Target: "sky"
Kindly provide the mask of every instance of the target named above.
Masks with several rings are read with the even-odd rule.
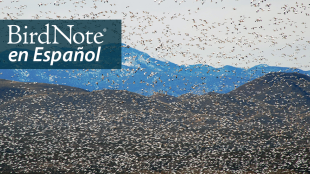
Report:
[[[42,1],[34,0],[0,0],[0,19],[112,19],[122,19],[122,42],[132,47],[144,52],[157,59],[170,61],[179,64],[205,64],[217,67],[228,65],[245,68],[249,68],[259,64],[267,64],[271,66],[294,67],[304,70],[310,70],[310,30],[308,24],[310,20],[310,2],[306,0],[231,0],[134,0],[62,0],[54,1],[46,0]]]

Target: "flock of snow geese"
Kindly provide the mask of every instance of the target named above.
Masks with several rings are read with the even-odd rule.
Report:
[[[0,173],[274,173],[309,173],[310,166],[310,77],[294,73],[288,74],[274,73],[267,75],[256,81],[245,85],[228,94],[209,93],[201,96],[188,94],[176,97],[159,94],[148,97],[124,90],[101,90],[89,92],[81,89],[57,85],[7,81],[0,80]],[[0,17],[6,20],[17,20],[28,15],[35,19],[111,19],[119,16],[122,20],[122,41],[131,47],[135,47],[161,58],[188,63],[209,64],[211,60],[215,65],[223,65],[226,61],[235,66],[256,63],[275,62],[281,66],[281,59],[301,68],[309,69],[308,52],[310,40],[307,26],[310,16],[310,2],[297,2],[281,5],[278,16],[271,17],[269,21],[259,17],[254,19],[245,15],[228,17],[224,21],[212,22],[205,18],[192,18],[208,4],[222,4],[225,0],[192,0],[202,6],[175,13],[164,12],[160,16],[145,10],[131,10],[133,5],[124,4],[124,11],[116,10],[120,2],[111,0],[63,0],[38,2],[35,7],[29,6],[29,2],[16,0],[12,1],[0,0]],[[268,0],[252,0],[246,2],[257,14],[272,11],[273,3]],[[175,27],[183,27],[168,25],[177,21],[186,24],[189,32],[175,31]],[[277,60],[268,59],[263,49],[266,45],[275,49],[269,53]],[[154,0],[149,4],[164,5],[168,0]],[[175,5],[181,6],[191,0],[174,0]],[[304,20],[289,19],[290,15],[300,15]],[[227,11],[232,2],[227,2],[227,6],[220,8]],[[231,11],[242,11],[243,9],[232,7]],[[29,9],[36,11],[29,14]]]

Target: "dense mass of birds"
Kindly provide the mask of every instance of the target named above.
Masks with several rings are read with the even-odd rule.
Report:
[[[0,85],[1,97],[0,114],[1,118],[0,125],[1,130],[0,149],[0,171],[4,172],[77,173],[175,173],[253,172],[257,173],[288,172],[308,172],[310,160],[309,136],[310,124],[310,80],[308,76],[296,73],[271,73],[241,86],[227,94],[210,93],[205,95],[186,94],[179,97],[175,97],[160,93],[148,97],[123,90],[102,90],[90,92],[80,89],[66,86],[17,82],[2,80]]]
[[[253,64],[262,63],[280,66],[291,66],[309,69],[309,63],[305,60],[308,56],[306,51],[309,44],[309,37],[307,31],[307,20],[310,16],[309,8],[310,4],[305,1],[289,1],[281,3],[277,2],[270,2],[267,0],[252,0],[246,3],[221,1],[216,0],[208,2],[204,0],[186,2],[182,0],[176,0],[174,5],[179,11],[171,9],[173,12],[161,10],[161,5],[165,9],[168,1],[159,0],[150,2],[158,12],[144,10],[143,7],[139,8],[137,4],[123,3],[105,0],[94,0],[90,2],[83,0],[72,1],[67,0],[47,1],[36,3],[37,9],[30,12],[28,2],[18,1],[13,1],[8,5],[1,7],[3,19],[23,19],[23,15],[35,19],[122,19],[122,42],[135,48],[145,51],[153,57],[174,61],[183,64],[193,64],[197,63],[206,64],[210,64],[216,66],[222,66],[227,64],[235,66],[248,67],[253,66]],[[214,16],[205,12],[213,9],[209,8],[214,8],[222,11],[223,16],[218,13]],[[57,9],[66,9],[59,13]],[[183,3],[189,8],[183,8]],[[242,5],[240,8],[233,4]],[[183,23],[185,27],[179,26]]]
[[[308,76],[296,73],[271,73],[241,86],[227,94],[209,93],[202,95],[187,94],[177,97],[169,96],[164,93],[158,93],[148,97],[124,90],[101,90],[89,92],[81,89],[66,86],[15,82],[0,79],[0,172],[5,173],[177,173],[301,173],[310,172],[310,80]],[[291,15],[299,15],[306,19],[310,16],[309,10],[310,4],[296,2],[281,6],[277,16],[266,18],[242,16],[227,18],[223,21],[214,22],[208,18],[199,18],[191,17],[200,12],[208,2],[204,0],[196,0],[202,7],[171,14],[165,11],[162,15],[153,14],[147,11],[131,11],[131,6],[126,6],[127,11],[117,11],[117,6],[112,0],[74,1],[57,0],[37,3],[38,13],[32,15],[32,19],[110,19],[118,15],[122,18],[122,39],[128,46],[142,48],[143,51],[150,51],[157,58],[172,59],[177,56],[184,64],[198,63],[205,65],[211,61],[218,65],[223,65],[227,61],[234,66],[270,62],[281,65],[278,56],[299,67],[308,68],[310,64],[298,64],[299,60],[306,62],[307,55],[303,54],[308,48],[310,42],[307,31],[307,23],[289,19]],[[0,0],[1,16],[8,21],[22,18],[29,6],[18,0],[11,1],[11,6],[1,6],[4,0]],[[266,0],[250,0],[249,5],[257,14],[269,12],[274,5]],[[181,32],[174,29],[173,22],[188,24],[191,32]],[[60,12],[46,9],[55,9],[65,7],[69,4],[72,8]],[[167,3],[163,0],[153,0],[156,5]],[[175,0],[176,5],[182,5],[186,0]],[[239,7],[233,7],[230,11],[240,11]],[[266,45],[273,49],[269,52],[264,49]],[[220,4],[224,1],[211,1],[210,3]],[[92,11],[82,10],[89,7],[90,3]],[[223,6],[221,10],[230,10]],[[140,71],[138,67],[132,71]]]

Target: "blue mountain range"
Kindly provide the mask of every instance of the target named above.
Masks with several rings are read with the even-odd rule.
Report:
[[[165,93],[174,96],[179,96],[188,93],[198,94],[199,95],[210,92],[225,93],[229,92],[241,85],[271,72],[298,72],[303,74],[310,75],[310,71],[305,71],[293,68],[269,66],[264,64],[258,65],[248,69],[241,68],[230,66],[226,66],[219,68],[201,64],[191,65],[178,65],[168,61],[162,61],[151,57],[147,54],[131,47],[122,45],[122,69],[52,69],[0,69],[0,78],[3,79],[26,82],[32,82],[67,85],[84,89],[91,91],[105,89],[111,89],[126,90],[148,96],[152,95],[156,92]]]

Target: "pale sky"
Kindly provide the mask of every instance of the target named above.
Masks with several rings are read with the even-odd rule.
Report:
[[[310,42],[309,26],[310,18],[310,2],[306,0],[265,0],[261,1],[255,0],[210,0],[206,1],[196,0],[167,0],[163,1],[157,0],[65,0],[54,1],[46,0],[42,1],[34,0],[0,0],[0,19],[88,19],[121,19],[123,23],[122,28],[122,42],[148,54],[154,58],[167,60],[179,64],[208,64],[215,67],[229,65],[248,68],[260,64],[267,64],[271,66],[296,67],[305,70],[310,70],[310,54],[309,50]]]

